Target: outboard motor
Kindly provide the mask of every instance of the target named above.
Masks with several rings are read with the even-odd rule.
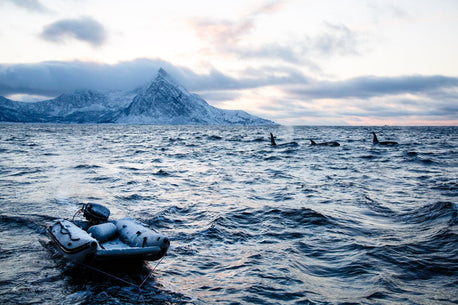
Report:
[[[94,224],[98,224],[102,223],[107,222],[110,213],[109,209],[99,204],[91,203],[86,203],[83,209],[83,215],[90,223]]]

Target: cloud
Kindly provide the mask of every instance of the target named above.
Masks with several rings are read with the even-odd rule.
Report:
[[[311,43],[310,49],[312,49],[320,54],[331,55],[354,55],[359,54],[358,49],[360,42],[359,35],[355,32],[350,30],[347,26],[343,25],[337,25],[329,23],[326,23],[326,27],[325,31],[316,37],[309,39]]]
[[[433,125],[439,125],[447,121],[449,125],[458,123],[458,108],[456,102],[451,102],[439,101],[427,98],[421,98],[415,97],[409,98],[397,96],[390,96],[388,97],[375,97],[368,99],[352,99],[354,98],[334,100],[308,100],[300,101],[292,99],[285,99],[269,105],[264,108],[265,113],[274,113],[272,119],[277,120],[282,120],[291,124],[333,125],[360,124],[366,125],[371,124],[382,125],[388,123],[398,125]]]
[[[369,13],[372,17],[374,23],[380,23],[382,20],[395,18],[400,19],[409,18],[409,13],[400,7],[392,4],[383,2],[377,3],[375,1],[371,1],[366,3],[369,9]]]
[[[58,43],[62,42],[69,38],[71,38],[89,43],[93,46],[100,46],[106,41],[107,34],[102,24],[90,17],[82,17],[78,19],[66,19],[54,22],[46,26],[43,30],[40,36],[42,39],[53,42]]]
[[[307,79],[303,74],[293,68],[283,69],[270,67],[263,70],[247,69],[241,78],[232,77],[212,68],[208,73],[198,74],[185,67],[176,66],[166,61],[158,59],[138,59],[131,61],[122,62],[115,64],[103,64],[92,62],[83,62],[79,61],[67,62],[54,61],[31,64],[0,64],[0,95],[23,94],[33,94],[55,96],[65,92],[69,92],[79,89],[108,90],[131,90],[146,84],[151,81],[158,69],[162,67],[178,81],[192,92],[199,92],[204,91],[208,93],[218,91],[234,91],[243,89],[274,85],[306,83]]]
[[[138,59],[133,61],[123,62],[113,65],[90,62],[75,61],[69,62],[51,61],[32,64],[0,64],[0,95],[21,94],[37,94],[50,96],[54,96],[79,89],[106,90],[127,90],[136,88],[151,80],[154,75],[159,68],[163,67],[168,71],[173,65],[161,60]]]
[[[254,8],[249,11],[236,20],[226,20],[203,18],[195,18],[188,21],[192,29],[193,28],[195,33],[200,39],[208,44],[208,48],[207,52],[212,53],[217,53],[237,55],[245,52],[249,54],[242,46],[244,41],[251,32],[255,29],[256,23],[256,19],[260,16],[266,14],[270,14],[279,10],[284,3],[281,1],[271,1],[271,2]],[[251,53],[258,53],[256,50]]]
[[[340,81],[331,82],[327,81],[312,81],[303,85],[286,86],[282,88],[285,94],[281,103],[272,105],[265,111],[273,111],[281,113],[282,117],[288,118],[290,123],[305,121],[311,124],[321,124],[320,118],[326,118],[327,122],[332,121],[336,124],[340,124],[344,121],[353,124],[366,124],[427,125],[456,124],[458,120],[458,78],[437,75],[433,76],[417,75],[397,77],[377,77],[373,76],[361,77]]]
[[[283,1],[270,1],[270,2],[254,8],[244,15],[239,18],[235,21],[204,18],[195,18],[189,21],[190,25],[194,28],[196,35],[202,39],[207,41],[218,49],[224,48],[235,45],[241,42],[245,36],[249,34],[254,29],[256,18],[264,14],[269,14],[278,11],[283,4]]]
[[[225,49],[229,46],[237,45],[240,42],[244,35],[248,34],[254,26],[252,19],[245,19],[240,21],[214,20],[198,18],[189,21],[198,37],[212,45],[213,45],[216,50]]]
[[[294,84],[304,84],[309,80],[301,72],[293,68],[279,67],[265,67],[258,69],[249,68],[241,72],[241,76],[237,78],[229,76],[215,69],[210,70],[209,74],[204,74],[196,75],[189,74],[181,80],[185,84],[192,90],[200,91],[219,90],[240,90],[256,88],[268,86]]]
[[[304,65],[313,71],[322,71],[312,58],[336,56],[359,55],[361,47],[365,42],[362,38],[361,33],[354,31],[342,24],[324,23],[321,33],[314,35],[303,34],[299,37],[285,37],[283,42],[276,41],[256,43],[257,39],[250,36],[256,29],[258,17],[279,11],[285,3],[284,1],[275,1],[268,4],[255,8],[246,14],[235,20],[228,20],[201,18],[195,18],[189,21],[190,26],[201,40],[207,43],[205,53],[248,59],[252,58],[257,60],[262,59],[272,61]]]
[[[271,0],[270,2],[266,3],[265,4],[255,8],[250,14],[252,16],[257,16],[263,14],[269,14],[274,13],[278,11],[282,8],[285,3],[285,1],[281,0]]]
[[[49,9],[41,4],[39,0],[3,0],[3,1],[11,3],[21,8],[23,8],[29,11],[34,12],[40,12],[40,13],[49,11]]]
[[[324,57],[354,55],[360,55],[360,47],[363,43],[359,34],[350,30],[347,26],[341,25],[326,24],[324,31],[316,36],[312,36],[304,35],[301,40],[290,41],[286,43],[275,42],[258,45],[230,44],[224,47],[224,52],[243,58],[263,59],[271,61],[279,61],[290,64],[299,64],[310,69],[312,71],[321,72],[321,67],[315,62],[315,58]]]
[[[411,76],[387,77],[368,76],[353,78],[348,80],[331,82],[321,81],[306,87],[296,88],[291,88],[290,93],[305,99],[311,98],[316,99],[326,99],[331,98],[335,99],[358,98],[370,98],[376,96],[407,94],[435,94],[449,88],[458,88],[458,78],[437,75],[433,76],[413,75]]]
[[[214,68],[205,73],[198,74],[185,67],[181,67],[160,59],[138,59],[114,64],[104,64],[93,62],[71,61],[53,61],[30,64],[0,64],[0,95],[13,94],[57,94],[83,88],[99,90],[112,90],[117,88],[121,90],[133,89],[151,81],[158,69],[162,67],[178,81],[191,91],[233,91],[263,87],[276,86],[282,89],[284,93],[293,99],[298,100],[343,99],[365,99],[384,96],[410,94],[428,96],[436,99],[445,100],[456,97],[458,86],[458,78],[437,75],[433,76],[418,75],[390,77],[365,76],[339,81],[318,81],[309,78],[294,67],[270,66],[265,66],[258,68],[249,68],[241,72],[240,77],[230,76]]]

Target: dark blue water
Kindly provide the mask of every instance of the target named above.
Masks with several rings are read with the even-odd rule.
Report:
[[[0,304],[138,304],[213,304],[458,304],[458,232],[457,219],[458,127],[207,127],[87,125],[15,125],[0,125]],[[135,287],[83,268],[73,268],[54,255],[44,229],[57,218],[71,218],[82,202],[95,202],[109,206],[113,218],[131,216],[170,236],[171,246],[168,255],[157,267],[140,294]],[[139,284],[155,266],[155,261],[144,265],[109,270],[129,282]],[[393,140],[401,143],[395,147],[373,146],[371,133],[374,129],[381,140]],[[298,146],[270,147],[269,132],[274,132],[278,143],[296,141]],[[316,141],[340,141],[340,147],[309,146],[310,137]]]

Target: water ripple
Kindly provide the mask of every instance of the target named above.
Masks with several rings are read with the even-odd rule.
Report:
[[[458,250],[456,155],[458,140],[456,127],[385,127],[375,128],[380,135],[401,142],[397,147],[373,146],[370,127],[290,127],[59,125],[4,125],[0,127],[0,228],[0,303],[7,304],[14,300],[18,303],[136,304],[140,294],[135,288],[88,270],[74,269],[56,257],[46,235],[46,227],[59,217],[71,218],[84,202],[95,202],[109,206],[113,218],[131,216],[171,238],[171,250],[142,291],[146,304],[457,304]],[[153,266],[145,264],[123,268],[103,267],[126,280],[137,283],[147,276]],[[310,138],[340,142],[340,147],[310,146]],[[271,147],[269,137],[271,131],[280,143],[295,142],[294,146]]]

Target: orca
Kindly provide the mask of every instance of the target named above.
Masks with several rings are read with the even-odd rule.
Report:
[[[271,145],[276,147],[281,146],[298,146],[297,142],[292,142],[277,144],[274,137],[272,133],[270,133],[270,137]]]
[[[318,143],[317,144],[314,140],[310,139],[311,143],[311,145],[326,146],[340,146],[340,144],[338,142],[334,141]]]
[[[394,145],[398,145],[398,143],[394,141],[384,141],[380,142],[377,137],[375,133],[376,132],[372,132],[373,136],[373,144],[384,145],[389,146]]]
[[[272,133],[270,133],[270,137],[271,145],[273,146],[277,146],[276,142]]]

